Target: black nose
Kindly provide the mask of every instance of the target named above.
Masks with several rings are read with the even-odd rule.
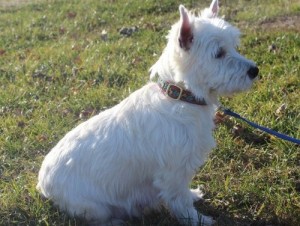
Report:
[[[250,67],[250,68],[247,72],[248,75],[250,79],[252,79],[256,78],[259,72],[259,71],[258,67],[254,66],[256,67]]]

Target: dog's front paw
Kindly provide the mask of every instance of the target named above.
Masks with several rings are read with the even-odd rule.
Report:
[[[214,218],[200,214],[199,217],[199,224],[197,225],[202,226],[211,226],[215,224],[217,222],[214,220],[212,219]]]
[[[200,186],[199,186],[195,189],[190,189],[192,196],[193,202],[196,202],[200,200],[203,200],[204,193],[200,190]]]

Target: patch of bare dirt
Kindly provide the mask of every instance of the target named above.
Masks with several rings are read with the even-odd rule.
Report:
[[[285,16],[276,17],[271,19],[268,19],[263,21],[258,24],[259,28],[269,30],[269,29],[276,30],[291,30],[300,31],[300,13],[299,15]]]

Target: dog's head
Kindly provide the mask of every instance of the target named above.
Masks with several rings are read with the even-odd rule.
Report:
[[[239,30],[222,19],[218,17],[219,6],[217,0],[213,0],[209,8],[204,9],[198,17],[190,13],[183,5],[179,5],[180,19],[172,28],[168,36],[168,42],[167,46],[159,60],[151,69],[151,75],[157,74],[163,79],[172,81],[176,83],[181,83],[194,94],[197,98],[203,98],[209,101],[215,102],[216,95],[229,95],[249,88],[257,76],[259,71],[254,62],[251,61],[240,55],[236,49],[239,43],[239,38],[240,34]]]

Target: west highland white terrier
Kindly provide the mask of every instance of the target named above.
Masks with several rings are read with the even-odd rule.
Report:
[[[83,217],[100,225],[115,225],[128,218],[141,216],[146,209],[157,209],[163,205],[183,224],[198,225],[213,225],[213,218],[198,213],[192,203],[202,198],[201,191],[189,189],[190,183],[198,168],[204,163],[215,143],[213,136],[214,118],[219,95],[228,95],[250,88],[259,71],[255,64],[238,53],[236,49],[239,41],[240,31],[217,16],[219,8],[218,1],[213,0],[209,8],[204,9],[199,16],[192,14],[183,6],[179,5],[180,19],[172,28],[168,36],[168,43],[159,59],[151,68],[151,82],[133,93],[119,104],[93,117],[70,131],[49,153],[44,160],[39,174],[37,187],[43,196],[50,199],[63,210],[74,216]]]

